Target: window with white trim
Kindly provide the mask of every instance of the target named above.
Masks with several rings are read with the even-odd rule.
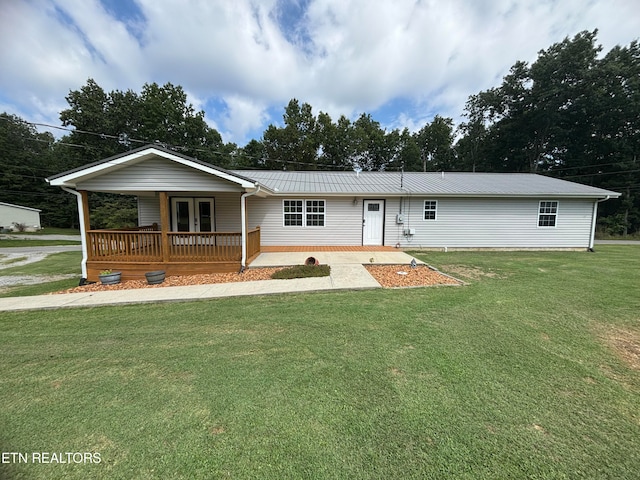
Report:
[[[284,226],[303,226],[303,200],[283,200],[283,204]]]
[[[325,227],[325,200],[306,200],[306,226]]]
[[[556,227],[558,208],[558,201],[540,201],[539,206],[538,223],[538,227]]]
[[[423,220],[437,220],[437,200],[424,200],[424,209]]]
[[[285,227],[290,226],[313,227],[324,227],[326,218],[326,205],[325,200],[283,200],[283,223]]]

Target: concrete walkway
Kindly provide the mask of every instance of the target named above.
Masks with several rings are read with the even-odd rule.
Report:
[[[367,263],[386,264],[409,264],[413,257],[399,251],[391,252],[331,252],[263,253],[251,264],[252,268],[272,266],[283,266],[301,264],[312,255],[322,264],[331,265],[331,276],[325,277],[284,280],[271,280],[190,286],[135,289],[20,297],[0,298],[0,311],[21,311],[25,310],[99,306],[198,300],[238,296],[336,290],[351,290],[381,288],[379,284],[362,265]]]

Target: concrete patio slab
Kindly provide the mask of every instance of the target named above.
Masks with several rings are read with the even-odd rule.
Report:
[[[274,252],[262,253],[248,266],[251,268],[299,265],[303,264],[307,258],[312,257],[318,260],[320,264],[327,264],[331,266],[349,264],[357,264],[361,265],[366,264],[409,264],[414,257],[411,256],[401,251],[374,251],[352,252],[322,252],[310,250],[306,252]],[[416,259],[416,263],[424,263],[417,259]]]

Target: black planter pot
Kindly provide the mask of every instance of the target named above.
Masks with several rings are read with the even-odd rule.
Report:
[[[154,271],[145,273],[145,276],[148,284],[152,285],[155,284],[160,284],[164,282],[165,278],[165,271],[160,270],[158,271]]]

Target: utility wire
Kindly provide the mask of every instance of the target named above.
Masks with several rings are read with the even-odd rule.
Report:
[[[276,159],[268,157],[259,157],[247,154],[243,152],[239,153],[226,152],[198,147],[190,147],[175,145],[164,142],[157,142],[169,149],[180,151],[190,151],[232,157],[246,158],[256,160],[260,162],[271,162],[292,165],[303,165],[324,168],[336,168],[335,164],[313,163],[292,160]],[[57,126],[50,124],[20,120],[22,122],[31,125],[57,129],[73,133],[78,133],[95,136],[104,139],[111,139],[118,140],[121,144],[123,140],[123,135],[116,136],[108,134]],[[561,171],[605,166],[618,165],[622,162],[608,163],[570,167],[553,168],[542,173],[546,175]],[[606,172],[601,172],[566,176],[560,177],[563,179],[617,174],[622,173],[635,173],[640,171],[640,170],[626,170],[628,171]],[[86,145],[55,141],[58,144],[73,147],[94,149],[97,147]],[[125,141],[152,145],[156,142],[131,138],[127,136]],[[260,166],[253,165],[251,169],[260,170],[272,170],[274,169]],[[1,120],[12,121],[12,119],[6,116],[0,116]],[[46,140],[30,138],[33,140],[41,142],[48,143]],[[343,167],[349,167],[349,164],[344,164]]]

